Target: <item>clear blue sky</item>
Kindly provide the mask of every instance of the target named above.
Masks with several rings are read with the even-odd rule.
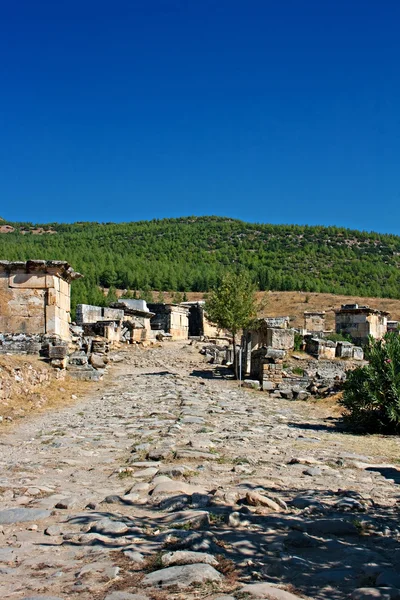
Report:
[[[9,0],[0,4],[0,215],[8,219],[38,222],[87,220],[122,221],[189,215],[216,214],[252,221],[282,223],[336,224],[362,229],[400,233],[400,0],[109,0]]]

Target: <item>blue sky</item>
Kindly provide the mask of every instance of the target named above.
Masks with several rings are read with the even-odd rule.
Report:
[[[115,0],[70,0],[66,2],[17,0],[0,5],[0,215],[8,219],[38,222],[89,220],[94,221],[125,221],[188,215],[224,215],[251,221],[281,223],[336,224],[353,228],[400,233],[400,2],[369,0]]]

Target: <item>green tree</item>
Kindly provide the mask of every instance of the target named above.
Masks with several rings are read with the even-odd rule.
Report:
[[[231,334],[233,339],[234,353],[234,370],[236,378],[238,378],[238,363],[236,351],[236,341],[238,333],[245,328],[248,327],[257,315],[256,290],[255,286],[248,273],[244,272],[237,274],[229,271],[223,278],[219,286],[211,292],[205,306],[205,311],[209,320],[220,328],[228,330]]]
[[[184,301],[183,298],[183,294],[180,292],[174,292],[172,296],[172,302],[175,304],[179,304]]]
[[[366,351],[366,358],[370,361],[368,365],[357,368],[349,373],[345,386],[343,396],[339,403],[345,408],[344,416],[353,426],[366,432],[400,433],[400,336],[396,333],[387,333],[383,340],[378,341],[371,338]]]
[[[117,302],[118,298],[117,296],[115,287],[111,286],[108,291],[106,299],[107,303],[107,305],[109,305],[115,302]]]
[[[146,302],[151,303],[154,301],[153,294],[149,286],[147,285],[145,285],[141,291],[139,295],[139,298],[146,301]]]
[[[163,291],[159,291],[157,295],[157,303],[163,304],[164,302],[165,304],[165,296]]]

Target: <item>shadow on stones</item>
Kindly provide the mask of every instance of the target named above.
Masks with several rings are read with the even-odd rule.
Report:
[[[367,471],[380,473],[382,476],[389,480],[392,480],[396,484],[400,485],[400,470],[392,467],[376,466],[372,466],[365,469]]]
[[[286,488],[256,485],[248,482],[237,487],[243,490],[242,499],[237,505],[225,504],[210,494],[210,504],[204,509],[210,514],[210,525],[195,527],[192,522],[182,523],[182,510],[199,510],[188,495],[187,504],[176,511],[162,512],[159,505],[147,505],[148,516],[141,516],[140,520],[109,512],[91,512],[73,517],[69,522],[83,525],[105,518],[126,523],[128,527],[140,526],[142,542],[133,544],[140,551],[141,543],[157,552],[185,549],[221,555],[235,563],[241,578],[293,587],[298,593],[325,600],[342,600],[358,587],[375,587],[378,575],[383,571],[398,572],[400,568],[400,553],[398,541],[399,507],[381,507],[371,501],[364,501],[362,495],[352,490],[341,491]],[[277,495],[288,504],[288,512],[258,514],[245,503],[246,492],[252,489],[273,498]],[[88,545],[103,546],[123,550],[122,544],[118,544],[118,539],[129,539],[129,534],[109,535],[110,543],[88,538]],[[351,497],[365,504],[362,510],[347,510],[339,508],[336,503]],[[239,526],[229,525],[229,517],[234,512],[238,515]],[[305,499],[303,506],[297,502],[300,496]]]
[[[232,371],[229,367],[219,366],[212,370],[193,370],[190,374],[191,377],[195,377],[203,379],[233,379],[233,375]]]
[[[330,424],[320,424],[288,422],[287,425],[291,428],[318,432],[321,431],[331,433],[339,432],[342,433],[353,433],[340,418],[336,419],[332,417]]]

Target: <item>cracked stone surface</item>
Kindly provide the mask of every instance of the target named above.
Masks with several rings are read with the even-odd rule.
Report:
[[[338,429],[323,404],[279,399],[264,392],[240,388],[223,368],[207,365],[196,344],[167,342],[159,348],[121,350],[124,360],[113,365],[95,391],[72,406],[30,417],[0,431],[0,598],[10,599],[159,600],[269,598],[285,599],[301,597],[341,600],[350,596],[359,600],[374,598],[400,598],[399,466],[374,449],[374,437],[353,436]],[[399,439],[389,438],[391,448],[400,446]]]

